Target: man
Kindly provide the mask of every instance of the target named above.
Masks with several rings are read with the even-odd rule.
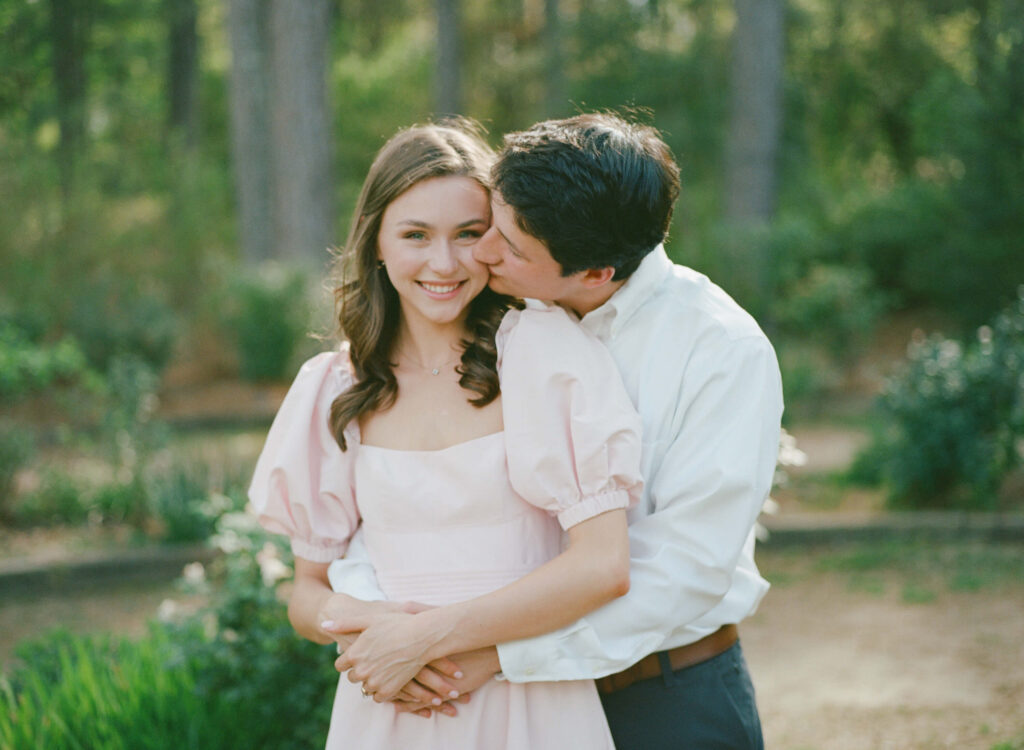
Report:
[[[630,512],[630,592],[570,626],[543,636],[501,645],[463,669],[476,684],[498,670],[506,680],[527,681],[596,678],[617,748],[763,748],[753,690],[738,640],[736,624],[753,613],[768,587],[753,562],[753,526],[770,489],[776,459],[782,403],[780,378],[773,349],[752,318],[706,277],[671,262],[662,248],[679,188],[678,167],[656,130],[601,113],[542,123],[508,136],[494,172],[493,223],[473,253],[491,268],[490,286],[498,292],[557,303],[579,315],[580,323],[609,347],[643,422],[644,500]]]

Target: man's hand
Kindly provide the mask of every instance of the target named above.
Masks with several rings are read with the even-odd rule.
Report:
[[[436,685],[439,677],[434,668],[437,662],[432,662],[417,674],[412,684],[413,690],[407,685],[395,700],[396,711],[400,713],[413,713],[428,719],[434,711],[453,717],[458,713],[454,703],[467,703],[470,699],[470,693],[490,681],[500,669],[496,647],[489,647],[450,656],[450,662],[458,666],[458,677],[440,681],[445,685],[451,685],[458,694],[457,698],[448,697],[439,703],[436,694],[442,694]],[[430,685],[430,690],[420,694],[415,688]]]

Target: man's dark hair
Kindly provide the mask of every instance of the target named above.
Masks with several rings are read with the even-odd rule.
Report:
[[[679,169],[667,144],[654,128],[602,113],[542,122],[524,131],[506,135],[501,153],[492,173],[494,186],[503,201],[514,210],[519,228],[542,241],[562,268],[563,275],[596,268],[615,267],[614,280],[628,279],[645,256],[667,237],[673,209],[679,190]]]

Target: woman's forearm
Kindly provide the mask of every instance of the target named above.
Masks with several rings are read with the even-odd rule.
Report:
[[[334,638],[321,628],[325,606],[333,594],[327,578],[327,565],[296,558],[295,563],[295,575],[293,587],[288,604],[288,617],[293,627],[300,636],[320,644],[330,643]]]
[[[567,550],[522,578],[498,590],[468,601],[442,607],[419,614],[429,644],[426,654],[430,660],[455,653],[538,635],[563,627],[627,592],[629,587],[629,550],[625,509],[607,512],[583,522],[569,530],[570,543]]]

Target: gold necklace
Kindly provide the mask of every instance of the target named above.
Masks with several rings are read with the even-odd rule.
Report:
[[[436,376],[440,374],[441,369],[461,359],[461,354],[456,356],[441,364],[436,366],[432,366],[426,365],[414,359],[407,354],[406,354],[399,358],[411,363],[423,370],[429,370],[432,376]]]

